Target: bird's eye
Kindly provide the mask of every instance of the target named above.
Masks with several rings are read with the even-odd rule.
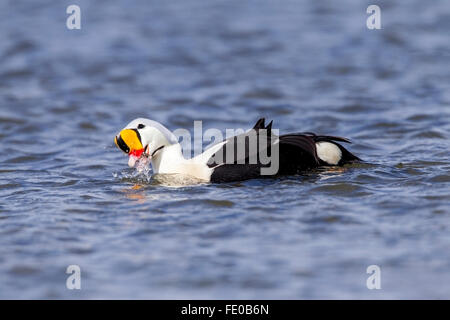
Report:
[[[143,124],[139,124],[137,128],[140,129],[142,129],[146,126]]]

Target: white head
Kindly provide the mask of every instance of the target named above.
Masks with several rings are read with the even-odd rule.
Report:
[[[132,121],[123,129],[120,132],[115,138],[115,144],[123,151],[129,155],[129,161],[128,163],[130,167],[134,167],[136,161],[144,157],[148,158],[149,161],[160,152],[165,147],[178,143],[178,141],[174,134],[158,122],[143,118],[139,118]]]

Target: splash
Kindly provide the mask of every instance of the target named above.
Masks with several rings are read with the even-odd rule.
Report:
[[[134,166],[137,172],[141,174],[150,175],[151,178],[150,159],[146,157],[140,157]]]
[[[153,184],[165,186],[170,187],[181,187],[205,184],[207,183],[206,181],[196,178],[190,175],[184,174],[155,174],[151,168],[150,164],[151,162],[149,157],[140,157],[133,162],[132,171],[123,171],[119,173],[113,173],[114,178],[118,178],[123,181],[130,182],[137,184]]]
[[[147,184],[152,182],[152,178],[153,174],[150,164],[145,158],[141,158],[141,159],[137,161],[134,167],[131,172],[129,171],[123,171],[119,173],[113,173],[113,178],[118,178],[122,180],[131,182],[136,183],[143,183]]]

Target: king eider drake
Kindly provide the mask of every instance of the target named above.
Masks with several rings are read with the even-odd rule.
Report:
[[[351,143],[343,137],[318,135],[310,132],[294,133],[282,135],[277,135],[272,132],[272,121],[266,127],[264,118],[258,120],[254,127],[245,133],[232,137],[214,145],[201,154],[190,159],[184,158],[181,146],[174,134],[158,122],[142,118],[138,118],[129,123],[115,138],[115,144],[129,156],[128,166],[133,167],[139,162],[151,163],[154,174],[172,174],[185,175],[203,182],[230,182],[270,176],[295,174],[323,166],[338,166],[361,160],[337,142]]]

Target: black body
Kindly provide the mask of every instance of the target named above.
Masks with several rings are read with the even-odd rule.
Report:
[[[356,161],[361,161],[358,157],[354,155],[337,142],[351,143],[349,140],[341,137],[317,135],[311,132],[295,133],[277,136],[271,132],[272,122],[265,126],[265,121],[262,117],[255,125],[251,131],[228,139],[221,149],[209,159],[208,166],[215,169],[211,176],[211,182],[228,182],[245,180],[254,178],[271,177],[266,175],[261,175],[261,168],[271,166],[260,162],[260,157],[262,153],[269,155],[277,142],[279,150],[279,167],[277,173],[271,176],[282,175],[291,175],[296,174],[322,166],[327,166],[328,164],[320,159],[317,154],[316,143],[323,141],[335,144],[342,151],[342,156],[338,164],[339,166]],[[251,134],[256,134],[256,136],[265,135],[261,138],[266,140],[266,145],[260,146],[256,149],[257,154],[252,153],[254,150],[248,147]],[[245,154],[237,158],[237,149],[245,142]],[[227,150],[233,150],[232,156],[235,157],[226,161]],[[224,157],[215,157],[220,150],[223,153]],[[252,155],[258,161],[249,161]]]

